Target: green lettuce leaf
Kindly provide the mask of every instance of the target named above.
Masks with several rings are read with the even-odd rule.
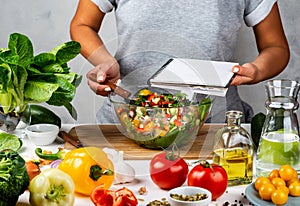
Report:
[[[41,53],[37,55],[33,58],[33,60],[32,64],[34,64],[40,67],[42,67],[46,66],[50,64],[53,64],[56,60],[56,56],[54,54],[48,53]]]
[[[49,52],[56,56],[56,61],[60,64],[66,63],[68,62],[77,56],[80,51],[81,48],[79,43],[74,41],[70,41],[60,45]]]
[[[17,54],[20,58],[20,62],[23,62],[25,65],[29,63],[33,57],[33,52],[34,54],[32,43],[28,37],[24,35],[18,33],[14,33],[10,35],[10,36],[8,44],[8,48],[15,54]]]
[[[59,85],[54,83],[43,82],[31,81],[27,81],[26,85],[25,86],[25,93],[24,91],[25,98],[32,102],[45,102],[49,100],[53,94],[59,87]]]

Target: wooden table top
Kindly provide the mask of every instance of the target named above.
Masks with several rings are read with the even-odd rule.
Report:
[[[161,150],[156,150],[144,148],[138,145],[132,140],[128,138],[119,131],[119,125],[80,125],[74,127],[70,130],[69,134],[77,138],[82,142],[84,146],[94,146],[102,148],[106,147],[114,149],[118,151],[124,151],[124,159],[141,160],[150,159]],[[204,124],[202,128],[199,131],[194,141],[189,144],[185,146],[180,148],[180,155],[186,159],[199,159],[203,160],[212,158],[213,142],[213,138],[219,128],[220,129],[223,125],[221,124]],[[68,143],[65,143],[65,149],[74,149],[75,147]]]

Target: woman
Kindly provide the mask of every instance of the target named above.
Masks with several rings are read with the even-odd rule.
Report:
[[[276,0],[228,0],[224,1],[216,0],[129,0],[80,0],[75,14],[72,20],[70,28],[71,38],[81,43],[82,49],[81,54],[96,66],[87,73],[88,83],[91,89],[97,94],[107,96],[111,89],[103,82],[108,79],[115,82],[129,75],[133,76],[130,83],[134,85],[145,84],[146,80],[162,65],[170,58],[174,57],[224,61],[232,61],[233,52],[236,46],[238,33],[243,21],[248,26],[253,27],[259,55],[251,62],[232,68],[236,76],[233,80],[225,98],[219,98],[215,101],[211,119],[212,122],[223,122],[225,118],[225,111],[235,109],[244,112],[243,122],[250,122],[253,113],[251,107],[240,99],[237,90],[236,85],[254,84],[278,75],[286,66],[289,60],[289,47],[284,33]],[[98,34],[105,14],[111,11],[115,12],[118,35],[118,48],[114,56],[108,52]],[[114,121],[109,108],[109,100],[98,113],[99,123],[110,123]]]

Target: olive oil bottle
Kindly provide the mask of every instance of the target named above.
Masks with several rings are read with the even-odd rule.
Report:
[[[217,132],[214,138],[213,162],[222,166],[226,170],[228,177],[228,185],[231,186],[237,185],[248,184],[252,182],[253,170],[253,163],[254,147],[252,139],[250,135],[241,125],[241,118],[243,113],[239,111],[227,111],[226,116],[227,124]]]

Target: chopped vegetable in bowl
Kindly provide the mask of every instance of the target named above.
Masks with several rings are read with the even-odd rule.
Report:
[[[210,111],[212,103],[209,97],[205,98],[199,103],[193,102],[187,98],[185,94],[181,93],[171,94],[173,93],[161,93],[155,92],[150,89],[143,89],[138,92],[138,96],[132,99],[127,103],[115,101],[111,95],[111,99],[117,116],[122,126],[125,130],[126,136],[134,140],[138,144],[144,147],[154,149],[159,149],[166,148],[174,142],[179,146],[184,145],[194,139],[199,129],[205,121]]]

